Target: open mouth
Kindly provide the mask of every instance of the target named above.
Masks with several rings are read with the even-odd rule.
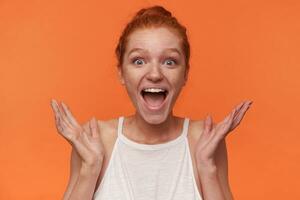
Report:
[[[167,98],[168,94],[168,90],[160,88],[146,88],[140,91],[141,95],[143,98],[143,99],[147,105],[150,109],[157,109],[161,108],[164,103],[166,98]]]

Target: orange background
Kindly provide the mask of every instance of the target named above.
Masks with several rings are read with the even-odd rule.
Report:
[[[93,116],[103,120],[132,113],[134,110],[125,90],[118,81],[114,49],[122,29],[139,8],[156,4],[161,4],[171,11],[188,29],[191,46],[191,68],[188,82],[175,107],[175,114],[196,119],[203,119],[209,112],[218,123],[236,105],[243,100],[250,99],[254,102],[239,127],[227,137],[229,160],[229,171],[231,188],[236,199],[246,200],[285,199],[300,199],[299,180],[299,163],[300,159],[299,136],[300,132],[298,118],[300,111],[300,82],[299,78],[300,52],[300,4],[298,0],[246,1],[235,0],[223,1],[148,1],[84,1],[28,1],[1,0],[0,5],[0,199],[46,200],[60,199],[66,187],[69,171],[70,146],[56,131],[50,103],[51,97],[66,102],[80,122],[85,122]]]

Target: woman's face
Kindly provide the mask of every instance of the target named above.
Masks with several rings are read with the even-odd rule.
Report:
[[[129,96],[135,107],[139,115],[146,121],[151,124],[159,124],[165,121],[172,110],[178,96],[182,88],[185,84],[187,75],[184,53],[181,48],[180,38],[173,32],[168,29],[163,27],[157,28],[148,28],[135,30],[128,38],[128,43],[124,54],[122,67],[119,71],[121,81],[125,86]]]

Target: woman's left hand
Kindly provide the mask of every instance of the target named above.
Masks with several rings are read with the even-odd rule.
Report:
[[[204,122],[204,128],[203,132],[199,138],[197,142],[195,151],[196,161],[203,167],[216,167],[215,158],[215,153],[221,140],[225,138],[229,132],[230,132],[238,126],[246,112],[252,103],[252,101],[244,101],[235,107],[229,115],[222,121],[214,126],[212,119],[208,114]]]

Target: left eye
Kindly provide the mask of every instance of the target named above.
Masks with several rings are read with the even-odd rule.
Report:
[[[176,61],[172,59],[168,59],[164,62],[168,65],[173,65],[171,64],[175,65],[176,63]]]

